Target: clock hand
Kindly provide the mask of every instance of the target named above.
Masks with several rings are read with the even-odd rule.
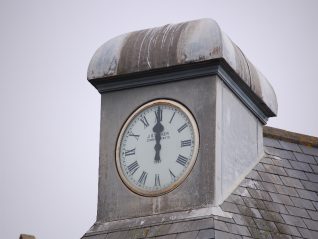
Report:
[[[158,111],[157,109],[156,117],[157,121],[154,127],[153,128],[153,132],[155,133],[155,137],[156,143],[154,148],[156,153],[155,154],[154,162],[156,163],[160,163],[161,162],[160,155],[161,146],[160,142],[161,138],[161,132],[165,131],[164,130],[164,126],[160,123],[161,119],[160,108],[158,105]]]

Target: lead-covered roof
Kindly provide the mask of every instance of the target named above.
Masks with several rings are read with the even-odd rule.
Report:
[[[278,106],[276,96],[272,87],[268,81],[245,56],[243,52],[230,40],[226,34],[222,32],[218,24],[213,19],[202,19],[176,24],[171,24],[159,27],[127,33],[116,37],[103,44],[95,53],[90,62],[87,75],[88,80],[93,81],[97,79],[102,79],[107,80],[114,76],[126,75],[133,73],[165,68],[193,63],[209,61],[215,59],[223,59],[236,73],[239,77],[242,84],[246,85],[271,111],[271,116],[276,115]]]

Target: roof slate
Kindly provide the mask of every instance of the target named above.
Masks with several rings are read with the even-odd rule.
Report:
[[[222,210],[232,217],[225,217],[210,215],[203,218],[181,219],[162,222],[153,220],[154,224],[146,224],[139,226],[104,230],[98,234],[86,234],[85,239],[113,239],[134,238],[181,239],[238,238],[309,238],[314,239],[318,238],[318,162],[318,148],[306,146],[281,140],[270,138],[266,136],[264,142],[266,155],[242,182],[238,188],[233,192],[221,206]]]

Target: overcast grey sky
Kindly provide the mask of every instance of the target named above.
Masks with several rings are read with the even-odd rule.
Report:
[[[237,44],[256,67],[266,76],[273,86],[277,94],[279,106],[278,118],[269,120],[269,125],[280,128],[310,135],[318,136],[318,115],[317,111],[318,93],[317,61],[318,51],[318,0],[242,0],[150,1],[142,0],[138,1],[74,0],[67,1],[29,0],[0,0],[0,74],[0,110],[0,237],[5,239],[18,238],[20,232],[34,234],[39,238],[51,239],[62,238],[68,239],[81,237],[95,221],[97,196],[100,101],[100,95],[86,80],[87,66],[94,52],[102,43],[119,34],[131,31],[201,18],[212,18],[216,20],[224,32]]]

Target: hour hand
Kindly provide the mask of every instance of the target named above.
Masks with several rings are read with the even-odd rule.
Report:
[[[155,154],[154,162],[156,163],[160,163],[161,162],[160,155],[161,146],[160,142],[161,138],[161,132],[165,131],[164,130],[164,126],[161,123],[162,115],[160,107],[158,105],[158,108],[155,114],[156,114],[156,123],[153,128],[153,132],[155,133],[155,137],[156,143],[154,148],[156,153]]]

